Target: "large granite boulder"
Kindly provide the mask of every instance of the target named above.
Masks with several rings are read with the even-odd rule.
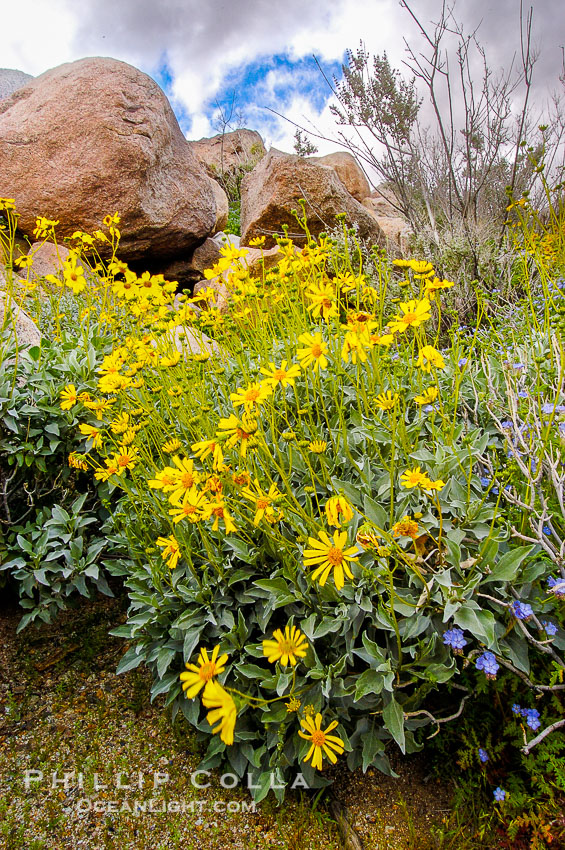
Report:
[[[306,215],[310,231],[314,236],[335,226],[337,214],[345,213],[347,224],[357,226],[359,238],[384,246],[384,237],[380,228],[373,216],[346,189],[333,168],[298,156],[285,154],[272,149],[252,171],[244,176],[241,187],[241,222],[242,244],[246,245],[256,236],[266,236],[265,247],[272,247],[275,243],[275,235],[283,235],[282,224],[288,224],[289,236],[298,243],[306,239],[291,211],[296,208],[300,212],[298,201],[303,198],[306,202]]]
[[[408,222],[397,207],[394,197],[390,191],[386,190],[384,194],[377,189],[370,196],[363,199],[363,204],[373,216],[386,237],[388,247],[394,250],[405,251],[409,238],[412,231]]]
[[[264,156],[266,152],[262,138],[258,132],[247,129],[240,129],[229,133],[219,134],[210,138],[205,138],[189,143],[195,155],[204,166],[213,179],[234,177],[240,170],[250,170]]]
[[[41,335],[37,326],[33,320],[9,294],[6,290],[2,288],[5,284],[5,279],[2,271],[0,268],[0,333],[13,332],[19,346],[35,346],[40,344],[41,340]]]
[[[0,100],[6,98],[15,91],[24,86],[31,80],[33,79],[32,75],[13,69],[0,69]]]
[[[320,157],[309,157],[307,160],[331,167],[336,173],[347,190],[357,201],[361,202],[371,194],[371,187],[362,169],[352,154],[342,151],[333,153]]]
[[[150,77],[124,62],[106,58],[88,58],[59,66],[41,75],[0,102],[0,195],[15,198],[20,217],[19,227],[30,236],[40,215],[59,220],[58,236],[70,235],[77,229],[91,231],[100,227],[104,216],[118,211],[121,216],[120,256],[127,260],[174,257],[192,248],[213,232],[216,222],[216,203],[213,186],[183,135],[165,94]]]

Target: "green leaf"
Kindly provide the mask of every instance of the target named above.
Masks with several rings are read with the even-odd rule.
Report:
[[[364,773],[373,763],[376,756],[384,751],[384,745],[383,741],[379,739],[377,732],[376,724],[373,723],[368,733],[363,734],[362,768]]]
[[[382,673],[380,673],[373,669],[368,669],[361,674],[357,680],[355,694],[355,703],[368,694],[380,694],[382,690],[384,681]]]
[[[369,496],[365,496],[364,501],[364,511],[369,521],[379,529],[386,529],[389,523],[388,514],[382,506]]]
[[[484,577],[483,583],[498,581],[511,581],[515,579],[521,564],[531,553],[534,547],[531,546],[527,547],[520,547],[512,550],[504,554],[495,566],[490,574]]]
[[[383,720],[386,727],[393,737],[403,754],[405,753],[405,747],[404,713],[402,707],[392,695],[390,702],[384,707],[383,714]]]

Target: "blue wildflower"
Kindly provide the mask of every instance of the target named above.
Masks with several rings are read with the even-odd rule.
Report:
[[[545,631],[548,636],[553,636],[558,632],[558,628],[555,624],[550,621],[543,620],[542,625]]]
[[[556,580],[553,576],[549,576],[547,580],[547,585],[549,590],[554,593],[556,597],[561,598],[565,598],[565,580],[560,578]]]
[[[517,619],[522,620],[528,620],[533,614],[533,610],[531,606],[527,603],[523,603],[518,600],[514,600],[512,604],[512,612]]]
[[[464,357],[458,360],[458,366],[459,368],[463,368],[467,363],[468,362],[468,358]]]
[[[478,754],[479,758],[482,763],[486,763],[489,759],[489,756],[487,751],[483,748],[478,747]]]
[[[540,715],[536,709],[523,709],[522,714],[526,719],[527,726],[535,731],[540,727],[541,723],[539,719]]]
[[[512,707],[512,712],[516,715],[520,716],[522,712],[521,706],[517,704],[513,704]]]
[[[514,428],[513,427],[513,422],[510,420],[505,420],[501,422],[501,427],[506,430]]]
[[[542,531],[543,529],[543,533],[547,536],[551,536],[552,535],[552,531],[550,527],[548,525],[544,525]]]
[[[506,794],[505,790],[500,787],[498,787],[494,790],[493,794],[494,798],[497,802],[501,802],[505,800]]]
[[[520,398],[527,398],[528,396],[528,395],[527,391],[523,390],[521,390],[517,392],[517,396]]]
[[[495,679],[499,669],[499,665],[496,660],[495,654],[489,651],[485,651],[476,659],[475,664],[476,668],[484,672],[487,679]]]
[[[464,633],[460,628],[454,627],[444,632],[443,637],[444,644],[451,647],[456,655],[463,654],[463,649],[467,642],[464,637]]]

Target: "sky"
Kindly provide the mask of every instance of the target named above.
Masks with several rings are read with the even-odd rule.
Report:
[[[355,51],[361,40],[370,53],[387,53],[393,66],[402,68],[407,56],[404,38],[418,51],[424,48],[416,26],[398,0],[173,0],[0,0],[0,67],[17,69],[36,76],[59,64],[88,56],[109,56],[130,63],[153,77],[167,94],[185,135],[191,140],[213,135],[222,129],[221,115],[232,118],[232,126],[246,126],[259,131],[268,145],[292,152],[295,127],[291,121],[306,127],[317,127],[322,135],[335,136],[336,126],[329,109],[332,93],[318,66],[330,81],[335,74],[339,78],[347,47]],[[520,0],[456,0],[455,13],[467,28],[480,27],[478,33],[494,71],[507,66],[520,50]],[[565,35],[565,0],[533,0],[533,42],[540,54],[535,73],[534,101],[541,102],[552,88],[557,88]],[[437,17],[439,0],[410,0],[411,9],[426,26]],[[337,149],[335,142],[315,141],[321,154]]]

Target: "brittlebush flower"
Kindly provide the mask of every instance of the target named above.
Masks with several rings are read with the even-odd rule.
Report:
[[[215,501],[207,503],[204,509],[204,513],[203,518],[207,520],[214,516],[212,528],[216,532],[219,528],[220,519],[224,524],[224,528],[226,535],[237,530],[232,517],[227,508],[224,501],[220,495]]]
[[[79,424],[79,429],[80,433],[88,439],[92,440],[92,448],[98,448],[102,443],[102,433],[100,429],[90,425],[83,423]]]
[[[175,524],[185,519],[193,523],[198,523],[203,517],[207,502],[204,494],[196,490],[196,488],[192,488],[191,490],[187,491],[179,502],[169,511],[169,515],[172,517]]]
[[[405,516],[398,522],[393,525],[392,530],[392,534],[394,537],[405,536],[411,537],[413,539],[417,538],[419,528],[418,523],[409,516]]]
[[[221,445],[216,439],[208,439],[192,444],[191,449],[195,456],[201,460],[203,460],[210,455],[212,455],[213,461],[213,469],[217,471],[223,468],[223,453]]]
[[[400,303],[400,308],[403,314],[395,316],[394,320],[389,323],[389,328],[392,333],[406,331],[409,327],[416,328],[431,317],[430,311],[431,307],[430,301],[426,298],[419,301],[411,300],[407,302]]]
[[[429,280],[426,282],[424,291],[426,296],[429,296],[432,301],[435,297],[436,291],[445,289],[450,288],[454,286],[454,282],[445,279],[441,280],[436,277],[432,280]]]
[[[283,494],[278,490],[277,484],[272,483],[268,492],[264,492],[261,487],[259,482],[256,478],[253,483],[253,487],[249,486],[241,490],[241,495],[245,498],[255,503],[255,516],[253,522],[254,526],[258,526],[264,517],[268,522],[273,523],[277,522],[281,517],[281,512],[273,506],[275,502],[283,498]]]
[[[65,386],[63,390],[61,390],[60,395],[60,406],[62,410],[68,410],[72,408],[77,402],[77,392],[74,384],[70,384]]]
[[[347,523],[353,518],[354,512],[352,506],[344,496],[338,495],[330,498],[325,506],[325,513],[329,525],[341,528],[342,523]]]
[[[327,283],[313,283],[305,293],[306,297],[312,302],[307,307],[314,318],[318,318],[321,313],[325,321],[339,314],[335,299],[336,295],[334,288],[328,281]]]
[[[86,281],[83,267],[77,264],[77,257],[72,252],[65,262],[63,268],[63,274],[64,280],[68,287],[71,288],[74,294],[78,294],[86,288]]]
[[[170,535],[169,537],[158,537],[156,542],[159,547],[164,547],[161,555],[171,570],[175,569],[176,566],[180,557],[180,545],[174,536]]]
[[[227,745],[233,744],[235,723],[237,718],[237,709],[233,699],[229,693],[216,681],[213,679],[206,683],[202,699],[203,705],[207,708],[213,709],[207,713],[207,720],[212,729],[213,734],[219,734],[222,741]]]
[[[322,718],[321,713],[317,713],[315,718],[305,717],[300,721],[306,732],[299,731],[300,737],[311,742],[311,746],[304,758],[305,762],[311,759],[311,764],[313,768],[321,770],[323,766],[323,756],[325,755],[332,764],[337,763],[337,755],[342,755],[345,747],[344,742],[337,736],[329,734],[338,726],[338,722],[335,720],[330,723],[326,730],[321,730]]]
[[[230,399],[235,407],[243,405],[246,412],[250,413],[267,399],[272,394],[272,387],[266,382],[255,382],[248,385],[245,389],[239,387],[235,392],[230,394]]]
[[[294,386],[296,377],[300,376],[300,365],[294,364],[287,368],[287,360],[282,360],[280,367],[276,367],[273,362],[269,362],[269,368],[261,367],[260,372],[266,376],[264,383],[270,385],[273,389],[280,384],[281,387]]]
[[[326,451],[327,447],[327,441],[316,440],[309,442],[308,447],[309,451],[315,454],[322,454]]]
[[[432,366],[439,369],[445,368],[445,362],[440,352],[436,350],[433,346],[428,345],[420,349],[416,365],[424,370],[422,371],[430,372]]]
[[[358,362],[366,362],[367,358],[367,354],[365,349],[371,347],[370,339],[368,334],[364,332],[360,334],[349,330],[345,335],[341,353],[342,358],[345,363],[349,362],[349,357],[354,365]]]
[[[179,449],[182,445],[180,440],[176,438],[172,438],[165,442],[162,446],[163,452],[167,454],[171,454]]]
[[[263,640],[263,654],[271,664],[279,660],[283,666],[287,665],[296,666],[299,659],[306,656],[308,648],[308,643],[304,634],[294,625],[290,626],[286,625],[283,635],[282,629],[276,629],[273,634],[273,639],[267,640]]]
[[[216,436],[228,450],[238,445],[239,455],[244,458],[247,456],[247,449],[249,445],[256,445],[256,439],[255,435],[258,429],[258,425],[257,420],[248,415],[244,415],[241,420],[233,413],[227,418],[220,419]]]
[[[223,654],[218,658],[220,646],[219,644],[214,647],[210,658],[206,648],[200,648],[197,664],[186,663],[187,672],[180,673],[180,679],[182,683],[182,689],[185,691],[187,698],[194,698],[207,683],[217,676],[224,672],[226,663],[228,659],[228,654]]]
[[[118,476],[128,469],[133,469],[138,461],[139,450],[135,447],[122,444],[119,447],[118,452],[113,455],[112,460],[118,467]]]
[[[438,391],[437,387],[428,387],[422,394],[415,396],[414,401],[420,405],[427,404],[431,404],[437,399],[438,395]]]
[[[305,368],[312,364],[315,371],[326,368],[328,364],[328,360],[326,356],[328,347],[322,338],[321,333],[312,334],[304,333],[298,337],[299,342],[303,343],[305,347],[297,350],[297,355],[300,360],[301,367]]]
[[[398,393],[392,394],[390,390],[389,390],[384,393],[379,394],[376,399],[376,406],[383,411],[387,411],[392,409],[398,401],[399,397]]]
[[[417,466],[413,469],[407,469],[400,477],[400,482],[403,487],[410,489],[425,485],[429,480],[427,474],[421,471],[420,467]]]
[[[336,589],[341,590],[344,585],[344,574],[349,578],[353,578],[349,563],[359,560],[355,557],[356,547],[345,548],[347,540],[347,531],[335,531],[332,540],[324,530],[320,530],[318,538],[308,537],[308,545],[313,548],[303,550],[303,557],[305,566],[317,566],[311,576],[312,580],[319,580],[320,586],[324,586],[332,570]]]
[[[105,467],[101,467],[97,469],[94,476],[96,480],[105,482],[109,480],[112,476],[118,474],[118,468],[117,464],[112,460],[105,459]]]

